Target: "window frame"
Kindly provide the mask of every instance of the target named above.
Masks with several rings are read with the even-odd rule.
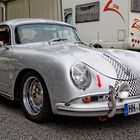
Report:
[[[100,21],[100,2],[96,1],[98,2],[87,3],[85,4],[77,5],[75,8],[75,22],[76,24],[81,23],[91,22],[95,22]],[[78,17],[77,12],[77,8],[83,7],[87,7],[85,6],[94,6],[92,7],[97,6],[98,8],[98,17],[94,19],[88,20],[78,21],[77,18]]]
[[[16,25],[13,30],[14,36],[14,45],[24,45],[22,43],[18,44],[16,41],[16,35],[15,37],[16,31],[16,29],[21,26],[28,25],[36,25],[41,24],[39,25],[45,24],[52,25],[56,25],[68,27],[72,28],[74,31],[78,40],[81,41],[81,40],[78,34],[77,33],[77,29],[76,28],[72,26],[67,24],[65,25],[61,24],[63,25],[56,23],[45,23],[35,22],[37,23],[32,23],[20,24]],[[34,43],[38,43],[36,42],[31,42]]]

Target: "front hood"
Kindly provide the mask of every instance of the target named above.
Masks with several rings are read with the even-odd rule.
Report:
[[[90,48],[87,46],[83,45],[65,44],[64,46],[54,47],[56,52],[59,53],[66,55],[70,55],[79,60],[79,61],[84,63],[92,69],[96,70],[96,71],[105,76],[113,79],[124,80],[132,80],[136,79],[136,77],[134,73],[132,71],[127,62],[125,65],[125,62],[127,61],[123,61],[123,55],[120,59],[119,55],[120,51],[118,50],[113,51],[113,50],[102,49],[98,49]],[[129,57],[128,55],[127,57]]]
[[[128,80],[132,80],[136,79],[138,73],[140,73],[140,69],[140,68],[137,67],[139,62],[135,61],[140,59],[140,56],[138,56],[138,53],[133,53],[129,51],[125,51],[108,49],[97,49],[91,48],[85,45],[69,43],[61,43],[59,44],[51,44],[47,46],[45,44],[44,46],[42,45],[39,47],[35,47],[35,48],[43,53],[50,53],[50,52],[54,55],[59,56],[63,56],[63,55],[68,57],[71,56],[78,60],[78,61],[82,62],[88,66],[91,69],[95,70],[101,74],[107,77],[117,80],[125,81]],[[138,75],[140,78],[140,74]]]

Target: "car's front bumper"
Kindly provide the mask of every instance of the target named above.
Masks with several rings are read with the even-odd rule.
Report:
[[[75,99],[72,100],[66,103],[57,103],[56,106],[57,114],[61,115],[72,116],[90,117],[95,117],[106,116],[110,118],[117,114],[123,114],[124,112],[124,105],[126,104],[130,104],[140,102],[140,98],[138,97],[132,98],[128,98],[124,100],[120,101],[115,99],[114,90],[113,92],[113,87],[110,87],[110,92],[108,93],[103,93],[108,96],[109,96],[108,100],[101,102],[82,103],[72,103]],[[83,98],[81,97],[80,97],[78,98]]]

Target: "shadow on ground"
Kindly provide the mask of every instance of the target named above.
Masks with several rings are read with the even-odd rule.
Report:
[[[46,125],[52,123],[54,123],[58,125],[62,125],[63,124],[67,126],[78,126],[80,125],[89,127],[90,126],[98,127],[100,126],[105,127],[109,127],[111,125],[112,128],[112,124],[117,125],[115,126],[121,127],[121,124],[126,125],[131,125],[132,123],[132,119],[133,121],[133,126],[135,122],[136,124],[138,120],[139,122],[140,120],[140,115],[138,114],[136,115],[125,117],[122,115],[118,115],[113,118],[106,120],[108,121],[102,122],[97,119],[99,118],[89,117],[76,117],[60,116],[54,116],[53,119],[48,122],[47,121],[43,124],[45,125],[46,123]],[[0,96],[0,106],[3,106],[4,108],[8,108],[8,110],[18,111],[21,116],[23,115],[24,116],[22,112],[21,105],[20,107],[20,102],[17,102],[11,101]]]

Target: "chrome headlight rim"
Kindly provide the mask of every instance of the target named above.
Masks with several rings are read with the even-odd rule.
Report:
[[[91,82],[91,74],[89,69],[85,64],[79,63],[75,63],[77,64],[72,65],[70,71],[70,76],[72,81],[75,86],[79,89],[85,90],[86,89],[90,86]],[[76,72],[79,72],[79,77],[78,74],[76,78],[76,74],[75,76],[74,71],[75,73],[77,69],[78,71]]]
[[[123,100],[129,97],[130,91],[130,87],[128,83],[126,82],[122,83],[119,87],[118,91],[118,95],[119,99],[122,99]]]

